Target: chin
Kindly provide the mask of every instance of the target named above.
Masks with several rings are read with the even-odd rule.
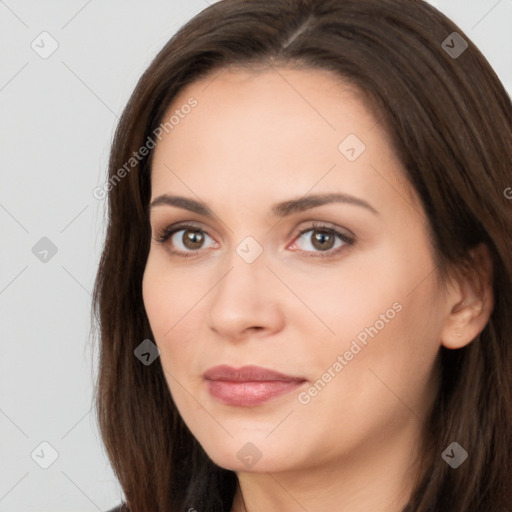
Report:
[[[293,454],[293,448],[285,445],[280,441],[277,446],[272,446],[268,441],[263,439],[260,441],[255,437],[255,441],[242,442],[236,439],[232,439],[223,445],[214,442],[214,446],[210,447],[202,444],[203,448],[211,460],[219,467],[236,472],[262,473],[265,472],[278,472],[290,470],[293,463],[289,457],[291,451]]]

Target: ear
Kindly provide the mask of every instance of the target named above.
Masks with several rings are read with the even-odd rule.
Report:
[[[441,342],[444,347],[451,349],[456,349],[466,346],[478,336],[489,320],[494,304],[494,300],[492,283],[493,277],[492,259],[488,248],[485,244],[481,244],[470,251],[471,261],[471,268],[464,272],[459,273],[452,280],[452,285],[447,293],[449,310],[441,334]]]

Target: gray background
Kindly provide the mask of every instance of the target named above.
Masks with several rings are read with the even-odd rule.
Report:
[[[1,337],[0,380],[0,512],[7,512],[107,510],[123,497],[102,447],[91,406],[97,360],[89,334],[89,320],[91,293],[104,235],[103,200],[95,199],[91,191],[105,180],[109,148],[116,123],[137,80],[157,52],[182,24],[208,5],[206,1],[120,0],[27,1],[0,0],[0,25],[1,51],[0,68],[1,155],[0,220],[2,240],[0,285]],[[455,21],[482,50],[510,93],[512,89],[512,0],[431,0],[433,4]],[[45,55],[58,43],[58,49],[49,56]]]

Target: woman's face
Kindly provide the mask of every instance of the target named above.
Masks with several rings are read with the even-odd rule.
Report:
[[[372,458],[378,452],[407,462],[437,388],[435,364],[446,303],[438,283],[424,212],[380,124],[357,95],[329,72],[278,68],[270,71],[224,70],[182,89],[165,118],[176,117],[156,146],[152,169],[151,219],[152,241],[143,281],[144,302],[171,395],[185,423],[216,464],[237,471],[287,471]],[[175,231],[162,244],[155,240],[164,230]],[[258,366],[259,370],[235,371],[246,366]]]

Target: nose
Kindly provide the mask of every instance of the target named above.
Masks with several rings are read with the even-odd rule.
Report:
[[[250,264],[234,252],[229,262],[229,270],[224,275],[212,291],[209,306],[209,327],[220,336],[233,340],[237,340],[258,332],[263,336],[277,332],[284,327],[284,316],[280,299],[282,293],[275,278],[266,266],[265,252]]]

